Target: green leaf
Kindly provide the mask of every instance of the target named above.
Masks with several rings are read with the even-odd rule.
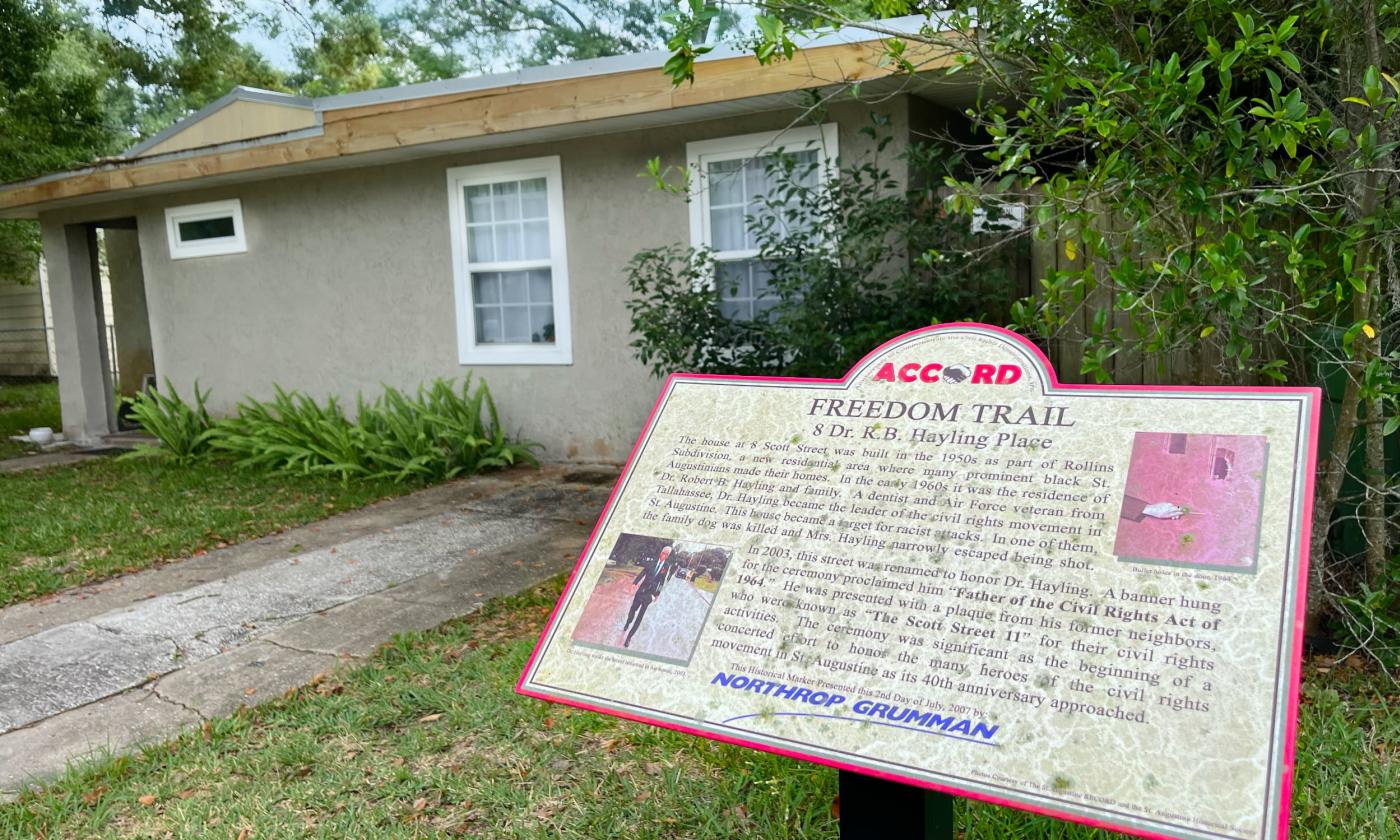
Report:
[[[1363,91],[1367,99],[1372,102],[1376,102],[1380,100],[1383,94],[1383,90],[1381,86],[1380,75],[1378,68],[1373,65],[1367,67],[1363,75]]]

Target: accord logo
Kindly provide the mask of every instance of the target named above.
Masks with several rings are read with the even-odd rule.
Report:
[[[919,382],[932,383],[941,381],[951,384],[987,384],[1006,385],[1019,381],[1022,375],[1022,369],[1019,365],[1009,364],[996,365],[986,364],[973,365],[929,363],[909,363],[897,366],[891,361],[881,367],[873,377],[875,381],[896,382]]]

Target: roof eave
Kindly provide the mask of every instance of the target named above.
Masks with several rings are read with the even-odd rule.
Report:
[[[698,66],[695,84],[674,89],[660,70],[659,53],[583,62],[589,73],[571,65],[439,83],[391,89],[306,101],[318,112],[318,126],[230,143],[115,161],[0,186],[0,218],[33,218],[50,207],[110,200],[129,189],[176,182],[193,182],[238,171],[252,178],[283,165],[324,160],[573,122],[585,122],[619,115],[681,110],[691,104],[731,101],[840,83],[891,77],[901,72],[881,62],[883,51],[879,44],[889,32],[858,38],[835,33],[812,40],[793,61],[761,67],[752,56],[731,50],[711,52]],[[914,43],[906,54],[924,72],[953,65],[956,48]],[[208,114],[251,92],[235,91],[204,109]],[[296,97],[258,91],[283,103]],[[892,23],[910,26],[909,19],[882,22],[882,30]]]

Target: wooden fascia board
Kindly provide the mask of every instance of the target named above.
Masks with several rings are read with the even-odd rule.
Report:
[[[361,153],[445,141],[790,92],[833,84],[869,80],[895,74],[899,70],[883,61],[884,49],[879,41],[817,47],[798,53],[792,60],[765,67],[749,56],[729,58],[697,64],[695,84],[674,87],[658,68],[377,104],[324,112],[322,135],[165,160],[139,161],[0,190],[0,210],[25,208],[50,202],[353,155]],[[951,66],[959,51],[951,46],[910,43],[904,57],[922,72]]]

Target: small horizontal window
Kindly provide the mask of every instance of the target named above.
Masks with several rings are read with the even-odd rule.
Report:
[[[165,213],[171,259],[180,259],[241,253],[247,251],[240,200],[231,200],[167,208]]]
[[[179,223],[178,230],[180,241],[186,243],[194,241],[232,237],[236,235],[235,225],[232,217],[226,216]]]

